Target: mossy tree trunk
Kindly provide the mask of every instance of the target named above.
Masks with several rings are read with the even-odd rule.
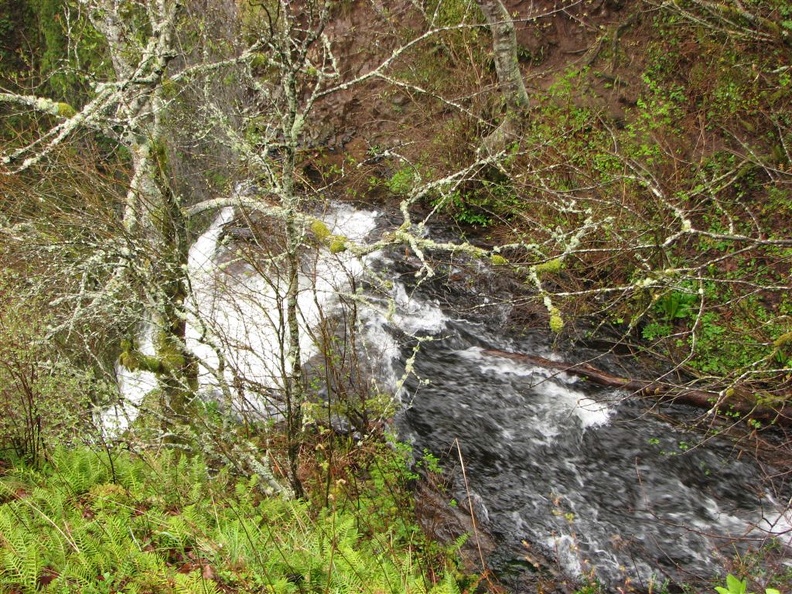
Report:
[[[103,44],[94,53],[106,56],[101,72],[88,70],[79,74],[92,93],[82,106],[78,97],[73,105],[49,98],[6,92],[0,93],[0,102],[48,116],[38,120],[38,137],[21,135],[15,148],[3,148],[0,175],[22,175],[56,157],[73,141],[78,148],[81,135],[95,133],[123,149],[130,169],[118,227],[122,231],[105,245],[95,247],[91,260],[113,270],[102,291],[90,291],[93,296],[77,295],[72,299],[79,304],[69,327],[90,307],[107,315],[120,311],[144,311],[141,322],[154,328],[154,354],[143,354],[134,347],[134,337],[123,350],[121,360],[128,368],[149,370],[158,376],[167,412],[180,421],[185,420],[197,377],[196,366],[185,346],[188,242],[187,226],[179,196],[173,191],[168,162],[168,133],[164,115],[169,106],[163,94],[166,76],[174,76],[169,64],[185,51],[177,48],[176,31],[182,7],[180,0],[83,0],[79,18],[89,20],[93,29],[83,20],[80,27],[89,33],[69,31],[68,44],[77,44],[83,36]],[[57,4],[49,1],[39,4],[54,10]],[[128,330],[135,335],[140,327]]]
[[[162,397],[162,409],[176,422],[189,422],[189,403],[197,387],[197,363],[187,349],[185,343],[187,314],[184,305],[188,292],[186,273],[189,247],[187,224],[180,202],[170,187],[166,149],[161,139],[153,135],[162,127],[154,123],[150,129],[152,134],[133,146],[134,183],[130,189],[124,222],[129,238],[138,244],[139,258],[131,265],[129,273],[145,296],[149,319],[147,321],[154,329],[154,355],[149,357],[140,353],[121,361],[128,367],[152,372],[157,376]]]
[[[129,357],[127,361],[135,361],[138,368],[157,374],[163,399],[163,411],[182,423],[189,419],[188,405],[197,382],[197,367],[185,346],[186,316],[184,301],[187,295],[186,267],[189,247],[186,222],[179,199],[171,188],[163,113],[166,108],[163,98],[163,79],[169,63],[175,56],[174,39],[179,3],[174,0],[151,2],[145,14],[149,21],[145,36],[131,29],[116,6],[111,6],[107,0],[96,0],[90,19],[107,41],[116,77],[121,81],[128,81],[132,92],[117,107],[117,117],[125,124],[119,139],[130,151],[132,172],[123,215],[123,224],[129,243],[134,246],[136,258],[129,263],[128,275],[135,280],[145,296],[148,321],[154,328],[154,355]],[[133,15],[142,19],[143,13]]]
[[[517,47],[517,41],[514,22],[501,0],[477,0],[484,15],[493,38],[493,50],[496,72],[501,90],[507,106],[507,116],[514,117],[522,116],[529,106],[529,97],[522,76],[519,65]]]
[[[476,0],[485,18],[493,39],[493,50],[495,67],[499,85],[505,106],[505,111],[501,125],[483,141],[483,147],[491,154],[502,151],[519,136],[522,122],[526,116],[530,102],[519,65],[517,41],[514,22],[501,0]]]
[[[281,89],[284,99],[281,121],[281,133],[284,140],[279,192],[281,204],[284,209],[284,224],[286,239],[286,323],[288,331],[285,348],[285,363],[283,383],[287,417],[287,434],[290,482],[295,495],[302,498],[304,492],[299,474],[300,450],[302,446],[303,417],[302,408],[306,398],[302,363],[299,294],[299,284],[302,253],[304,246],[304,233],[297,216],[301,213],[301,200],[296,186],[297,176],[296,162],[299,142],[302,137],[302,116],[299,98],[299,76],[304,69],[306,48],[294,43],[294,33],[295,22],[287,4],[283,3],[280,9],[279,28],[272,38],[274,52],[281,59]]]

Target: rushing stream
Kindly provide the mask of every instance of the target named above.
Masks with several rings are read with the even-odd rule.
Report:
[[[412,440],[418,452],[427,450],[452,464],[460,454],[467,471],[467,485],[458,480],[450,497],[460,502],[472,501],[479,525],[495,537],[500,547],[490,562],[503,573],[531,565],[525,561],[538,557],[556,560],[567,575],[594,578],[613,587],[630,581],[645,588],[670,580],[679,584],[714,577],[742,547],[761,542],[771,532],[782,534],[790,527],[770,498],[760,491],[763,479],[755,463],[737,459],[738,452],[727,442],[689,434],[664,422],[644,403],[618,391],[598,388],[569,375],[494,354],[492,350],[554,357],[544,337],[510,338],[504,330],[502,310],[471,320],[442,309],[418,289],[412,293],[413,306],[423,320],[433,320],[419,335],[433,339],[423,341],[403,393],[404,409],[398,424],[402,437]],[[409,347],[402,350],[402,362],[413,353]]]
[[[314,258],[311,277],[319,286],[319,299],[306,290],[303,305],[307,327],[319,319],[311,313],[315,308],[332,309],[334,291],[346,291],[351,278],[361,275],[364,264],[390,276],[393,285],[390,305],[381,297],[371,299],[382,306],[360,310],[362,334],[377,354],[384,381],[405,380],[399,393],[404,407],[397,424],[402,437],[446,460],[461,456],[467,469],[468,489],[458,480],[448,500],[473,501],[479,526],[494,536],[500,547],[490,560],[496,570],[507,572],[535,554],[557,561],[567,575],[594,577],[613,587],[628,580],[646,587],[669,579],[680,582],[714,576],[735,553],[731,538],[760,542],[770,531],[782,534],[789,525],[769,496],[759,491],[762,481],[758,468],[746,459],[738,460],[732,447],[723,441],[699,439],[673,427],[622,392],[595,388],[571,376],[486,352],[492,349],[553,357],[551,350],[542,336],[511,338],[503,329],[504,305],[482,310],[486,313],[468,317],[438,304],[437,294],[415,289],[414,270],[388,273],[394,262],[382,254],[374,254],[363,263],[350,258]],[[236,271],[237,301],[218,296],[217,272],[223,249],[219,235],[234,213],[225,210],[191,250],[190,267],[196,308],[213,323],[214,333],[246,347],[226,355],[247,373],[265,379],[274,375],[261,353],[274,353],[272,334],[280,322],[266,319],[275,306],[266,302],[271,288],[247,269]],[[360,241],[384,228],[376,213],[338,207],[325,217],[332,231]],[[201,382],[211,392],[217,365],[216,352],[201,342],[202,330],[194,323],[187,333],[191,346],[208,362]],[[125,393],[138,400],[147,385],[145,378],[123,373]],[[403,374],[418,337],[426,338],[411,364],[412,373]],[[482,305],[498,297],[478,294]],[[305,344],[305,357],[311,357],[311,345]]]
[[[535,552],[558,561],[569,575],[595,576],[605,583],[622,584],[628,577],[646,586],[669,579],[682,583],[714,576],[735,553],[731,538],[762,539],[756,527],[771,522],[772,509],[761,510],[761,477],[753,464],[735,459],[736,453],[726,443],[710,441],[698,446],[695,437],[677,430],[648,413],[644,404],[625,398],[625,394],[592,388],[567,375],[483,353],[482,349],[505,346],[518,352],[545,353],[543,344],[528,340],[505,344],[502,338],[464,320],[448,320],[438,341],[426,343],[415,363],[416,374],[428,382],[409,382],[410,403],[400,423],[403,435],[412,437],[419,450],[425,448],[439,455],[451,451],[451,461],[461,450],[471,493],[458,486],[455,495],[461,502],[472,496],[480,524],[496,536],[504,549],[499,553],[505,566]]]

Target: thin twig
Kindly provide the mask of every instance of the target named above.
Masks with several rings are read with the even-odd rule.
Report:
[[[481,564],[482,571],[486,571],[486,565],[483,554],[479,537],[476,520],[476,515],[473,509],[472,499],[467,477],[463,458],[460,446],[459,441],[456,437],[454,441],[455,442],[465,487],[468,504],[474,536]]]

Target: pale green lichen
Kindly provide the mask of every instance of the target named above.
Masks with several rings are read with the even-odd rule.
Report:
[[[294,120],[291,131],[292,138],[298,138],[305,124],[305,118],[301,115],[297,115]]]

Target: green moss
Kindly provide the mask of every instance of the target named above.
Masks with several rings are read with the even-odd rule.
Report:
[[[780,348],[789,344],[792,344],[792,332],[788,332],[778,337],[773,343],[773,347]]]
[[[550,315],[549,326],[552,332],[558,334],[563,330],[565,323],[560,312],[557,308],[553,307],[550,310]]]
[[[156,374],[166,374],[184,368],[187,362],[185,355],[172,337],[167,336],[165,332],[161,332],[156,341],[156,355],[148,355],[141,352],[132,342],[127,340],[122,342],[122,351],[119,357],[119,363],[131,371],[146,371]]]
[[[178,87],[171,78],[166,78],[162,80],[161,87],[163,92],[167,97],[172,98],[176,96],[178,91]]]
[[[540,264],[537,264],[534,268],[537,274],[550,273],[556,273],[560,271],[564,268],[564,263],[562,258],[556,258]]]
[[[344,251],[347,249],[346,240],[344,237],[334,235],[330,237],[329,245],[330,253],[336,254]]]
[[[259,69],[266,68],[269,64],[269,60],[264,53],[257,53],[253,55],[250,64],[251,68],[255,69]]]
[[[316,238],[323,241],[331,236],[331,232],[325,223],[319,220],[315,220],[310,224],[310,229]]]
[[[127,369],[131,371],[146,371],[157,374],[163,373],[165,369],[161,360],[157,357],[144,354],[136,349],[130,348],[122,351],[119,357],[119,363]]]
[[[70,105],[60,101],[57,105],[58,115],[65,118],[69,118],[73,117],[77,113],[75,109]]]
[[[157,357],[159,360],[161,368],[167,371],[177,370],[183,368],[186,363],[186,358],[184,353],[177,343],[174,337],[163,331],[160,334],[157,340]]]
[[[506,258],[498,254],[492,254],[490,257],[490,261],[492,265],[497,266],[501,266],[506,265],[509,263]]]

